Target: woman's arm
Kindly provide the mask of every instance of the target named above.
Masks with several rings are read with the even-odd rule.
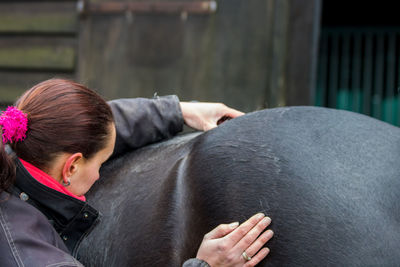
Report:
[[[119,99],[108,102],[113,112],[117,133],[116,143],[113,155],[116,155],[163,139],[170,138],[182,130],[184,121],[182,115],[179,103],[179,99],[175,96],[166,96],[153,99],[138,98],[126,99]]]
[[[228,107],[221,103],[185,102],[179,102],[178,96],[167,96],[151,99],[140,98],[124,99],[119,99],[108,102],[113,112],[117,133],[116,143],[113,156],[124,152],[130,150],[171,137],[181,131],[184,123],[197,130],[207,131],[217,126],[222,120],[234,118],[243,115],[244,113]]]

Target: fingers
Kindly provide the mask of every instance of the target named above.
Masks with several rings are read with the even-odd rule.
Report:
[[[258,255],[253,256],[251,260],[245,263],[244,266],[245,267],[255,266],[256,265],[268,255],[270,251],[268,248],[263,248],[256,254]]]
[[[206,124],[203,128],[205,128],[202,130],[206,131],[210,130],[216,127],[227,120],[229,120],[236,117],[244,115],[244,113],[234,109],[232,109],[228,107],[223,104],[220,104],[220,110],[218,113],[217,117],[207,123]]]
[[[219,125],[228,120],[244,115],[245,113],[239,111],[228,107],[222,104],[221,113],[218,114],[217,122],[212,126],[214,126],[213,128]]]
[[[245,251],[247,255],[251,257],[251,260],[247,262],[244,266],[254,266],[266,257],[269,252],[269,248],[262,248],[265,244],[267,242],[272,238],[273,234],[273,230],[268,230],[260,235],[261,232],[270,224],[271,220],[269,217],[265,217],[254,227],[253,227],[245,237],[238,242],[234,249],[238,252],[235,253],[241,253]]]
[[[239,223],[237,222],[233,222],[235,223],[227,224],[222,224],[218,226],[214,229],[205,235],[204,239],[216,239],[225,236],[230,233],[234,230],[239,226]]]
[[[269,217],[265,217],[256,224],[236,245],[234,249],[239,253],[243,252],[245,250],[248,255],[251,256],[255,255],[258,250],[272,237],[273,233],[270,229],[264,233],[259,237],[260,233],[271,223],[271,219]]]
[[[271,219],[260,213],[253,216],[241,225],[237,222],[229,224],[222,224],[217,227],[207,234],[205,236],[199,249],[196,257],[206,261],[212,266],[243,266],[247,267],[254,266],[264,259],[269,252],[269,248],[262,248],[265,243],[272,238],[273,233],[270,229],[262,234],[259,234],[270,224]],[[243,254],[244,250],[251,259],[248,261],[245,260]]]
[[[251,246],[246,249],[245,250],[247,255],[253,258],[256,254],[265,244],[267,242],[271,239],[273,235],[273,231],[272,230],[268,230],[263,233],[263,234],[259,236],[255,242],[250,245]],[[242,249],[239,249],[238,252],[242,251]]]
[[[236,229],[226,236],[226,237],[232,245],[232,246],[236,244],[256,225],[266,216],[262,213],[259,213],[253,216],[245,222],[243,223]],[[247,245],[243,250],[248,247]],[[253,242],[256,239],[254,238]]]
[[[244,115],[245,113],[239,111],[228,107],[227,108],[225,112],[225,116],[231,117],[232,118],[236,118],[236,117]]]
[[[217,124],[215,123],[205,123],[203,127],[203,131],[207,131],[217,127]]]
[[[180,102],[180,106],[185,123],[190,127],[199,130],[207,131],[217,127],[218,121],[225,117],[228,118],[235,118],[244,114],[237,110],[230,108],[225,105],[221,103],[194,103]]]

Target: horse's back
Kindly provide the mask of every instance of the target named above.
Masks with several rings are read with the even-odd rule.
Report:
[[[192,187],[202,189],[197,200],[201,201],[201,194],[206,195],[212,191],[215,199],[205,197],[203,210],[208,211],[206,218],[217,218],[214,222],[229,221],[244,215],[249,216],[256,211],[263,211],[273,218],[272,229],[277,233],[269,245],[272,251],[267,261],[269,265],[324,265],[328,264],[350,266],[381,265],[392,266],[400,263],[400,253],[395,252],[400,245],[400,206],[399,202],[400,182],[400,130],[390,125],[362,115],[343,111],[309,107],[283,108],[254,113],[250,118],[237,119],[237,127],[228,125],[211,134],[200,136],[198,142],[194,148],[195,154],[190,165],[189,177],[197,176]]]
[[[171,266],[178,265],[186,258],[194,256],[203,235],[220,223],[243,220],[259,210],[272,217],[275,236],[268,244],[272,251],[265,262],[268,266],[297,265],[334,265],[357,266],[373,265],[396,266],[400,261],[400,233],[399,229],[400,215],[399,193],[400,189],[400,129],[393,126],[362,115],[343,111],[309,107],[271,109],[253,113],[225,123],[216,129],[194,137],[182,137],[136,151],[110,163],[104,171],[105,176],[89,197],[90,201],[105,214],[103,221],[88,238],[89,242],[108,242],[107,248],[89,248],[83,244],[83,251],[88,254],[87,259],[94,256],[112,265],[156,265]]]

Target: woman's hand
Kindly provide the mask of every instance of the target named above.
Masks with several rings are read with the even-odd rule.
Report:
[[[242,115],[245,113],[232,109],[221,103],[190,102],[180,102],[180,105],[185,123],[190,127],[194,128],[194,129],[206,131],[211,129],[217,127],[217,123],[222,119],[229,119],[237,117]]]
[[[239,226],[239,223],[225,224],[220,225],[209,233],[205,235],[197,254],[196,258],[206,261],[211,267],[226,266],[254,266],[267,256],[269,252],[268,248],[262,248],[265,243],[273,236],[272,230],[268,230],[260,235],[260,234],[270,223],[272,220],[261,213],[253,216],[248,220]]]

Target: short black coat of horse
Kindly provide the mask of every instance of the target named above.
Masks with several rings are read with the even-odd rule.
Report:
[[[180,136],[168,141],[146,147],[111,161],[102,169],[102,178],[87,196],[89,202],[103,213],[102,221],[82,243],[80,260],[87,266],[180,266],[185,259],[195,256],[203,235],[221,223],[243,220],[257,212],[263,212],[271,217],[275,236],[268,244],[272,252],[260,265],[277,266],[398,266],[400,262],[400,129],[369,117],[349,112],[315,107],[293,107],[272,109],[251,113],[223,124],[216,129],[205,133]]]

